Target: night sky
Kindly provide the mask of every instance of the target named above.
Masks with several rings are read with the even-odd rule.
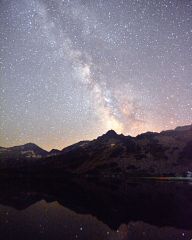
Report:
[[[4,147],[33,142],[46,149],[56,148],[60,149],[77,141],[95,138],[110,129],[126,135],[135,135],[147,131],[160,131],[164,129],[171,129],[181,125],[191,124],[192,120],[192,0],[164,0],[160,1],[150,0],[81,0],[0,0],[0,145]]]

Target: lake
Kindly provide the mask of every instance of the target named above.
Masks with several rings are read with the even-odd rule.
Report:
[[[0,184],[0,239],[13,240],[11,239],[39,240],[64,239],[69,240],[76,239],[85,240],[83,239],[102,240],[106,239],[115,240],[131,240],[144,239],[148,240],[153,239],[158,240],[173,239],[192,240],[192,187],[191,182],[173,181],[151,181],[132,180],[127,181],[116,179],[101,181],[93,179],[72,179],[68,180],[59,178],[58,179],[52,178],[45,179],[37,178],[13,178],[2,178]]]

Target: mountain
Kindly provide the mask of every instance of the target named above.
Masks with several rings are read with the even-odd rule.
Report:
[[[10,168],[19,167],[25,165],[26,162],[36,161],[37,160],[47,156],[48,152],[41,148],[35,144],[31,143],[28,143],[23,145],[6,148],[4,147],[0,147],[0,168]]]
[[[133,137],[129,136],[119,135],[114,131],[112,130],[92,141],[80,142],[62,150],[62,154],[46,159],[46,168],[57,171],[62,169],[73,174],[93,176],[181,176],[190,175],[192,171],[192,125],[179,127],[174,130],[163,131],[162,133],[149,132]]]
[[[0,158],[17,158],[15,159],[24,158],[40,158],[46,156],[48,152],[44,150],[38,146],[32,143],[28,143],[23,145],[11,147],[8,148],[0,147]]]
[[[2,152],[5,158],[10,157],[9,153],[10,149],[14,152],[12,161],[13,163],[16,155],[18,160],[23,157],[33,159],[29,166],[28,161],[22,161],[22,165],[24,168],[26,163],[27,168],[35,171],[52,172],[60,172],[88,176],[173,176],[179,176],[190,175],[192,171],[192,125],[188,126],[178,127],[174,130],[163,131],[162,133],[149,132],[141,134],[136,137],[126,136],[122,134],[118,135],[115,131],[111,130],[105,134],[91,141],[82,141],[72,145],[60,151],[54,150],[48,153],[37,146],[32,144],[28,144],[18,147],[8,148],[8,151],[2,148],[0,150],[0,156],[2,159]],[[37,156],[41,156],[42,160],[40,162]],[[30,153],[33,155],[24,155]],[[18,155],[14,153],[19,152]],[[0,166],[2,169],[2,163]]]
[[[53,156],[57,155],[61,153],[61,151],[57,149],[52,149],[48,154],[48,156]]]

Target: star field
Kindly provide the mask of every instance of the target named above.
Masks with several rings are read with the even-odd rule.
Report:
[[[192,1],[188,0],[176,1],[123,0],[119,1],[111,0],[86,1],[74,0],[29,0],[0,0],[0,7],[0,145],[5,146],[19,145],[28,142],[34,142],[47,149],[56,148],[62,148],[77,141],[94,138],[112,128],[119,133],[135,135],[145,131],[159,131],[174,128],[179,125],[191,124],[192,118]]]

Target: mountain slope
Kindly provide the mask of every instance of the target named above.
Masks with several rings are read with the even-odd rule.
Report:
[[[48,153],[35,145],[27,144],[23,146],[11,148],[7,149],[17,153],[13,158],[5,149],[0,148],[0,156],[2,159],[2,151],[5,157],[4,162],[6,162],[6,167],[9,167],[10,162],[15,166],[19,166],[19,163],[22,162],[22,167],[26,167],[31,170],[47,172],[66,172],[71,174],[99,176],[160,176],[164,175],[169,176],[182,176],[192,172],[192,125],[179,127],[174,130],[170,130],[159,133],[148,132],[135,137],[119,135],[114,131],[112,130],[92,141],[82,141],[65,148],[61,151],[54,150]],[[41,160],[36,157],[29,157],[24,154],[32,150],[37,155],[42,156]],[[16,155],[18,161],[13,161]],[[33,159],[33,161],[26,161],[26,159]],[[25,157],[25,162],[23,159],[23,153]],[[9,157],[10,161],[5,161]],[[3,167],[1,162],[0,167]]]
[[[17,158],[19,159],[20,157],[33,158],[39,158],[47,155],[48,152],[44,150],[36,145],[32,143],[28,143],[23,145],[6,148],[0,147],[0,158]]]
[[[31,143],[28,143],[23,145],[6,148],[2,147],[0,147],[0,168],[11,167],[19,167],[25,165],[25,162],[29,162],[37,160],[47,156],[48,152],[44,150],[35,144]]]
[[[120,135],[117,134],[112,130],[92,141],[87,142],[84,144],[76,144],[64,149],[60,155],[47,159],[46,163],[48,168],[63,169],[70,172],[79,174],[102,175],[118,175],[141,176],[155,176],[160,175],[177,176],[185,175],[188,171],[192,171],[192,125],[178,128],[174,130],[164,131],[160,133],[154,133],[148,132],[135,137]]]

